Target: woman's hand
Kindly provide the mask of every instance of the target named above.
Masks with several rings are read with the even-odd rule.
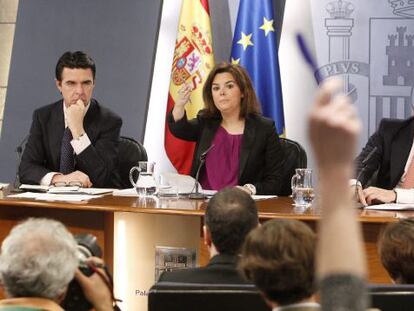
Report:
[[[174,120],[177,121],[183,118],[185,111],[184,106],[189,102],[192,90],[192,87],[190,83],[186,83],[178,92],[178,98],[176,99],[174,107],[172,112]]]

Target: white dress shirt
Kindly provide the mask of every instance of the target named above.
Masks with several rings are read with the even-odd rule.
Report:
[[[298,308],[317,308],[321,306],[317,303],[313,302],[303,302],[301,303],[289,304],[289,305],[277,307],[272,309],[272,311],[283,311],[294,310]]]
[[[397,203],[414,203],[414,189],[405,189],[401,188],[402,185],[405,179],[406,175],[414,156],[414,140],[409,154],[404,170],[404,172],[397,186],[394,190],[395,190],[397,195],[396,200]]]

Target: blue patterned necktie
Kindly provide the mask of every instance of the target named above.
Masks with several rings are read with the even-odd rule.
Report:
[[[74,151],[72,146],[70,142],[73,138],[72,134],[68,126],[66,128],[63,135],[61,147],[60,168],[60,172],[65,175],[73,172],[74,170]]]

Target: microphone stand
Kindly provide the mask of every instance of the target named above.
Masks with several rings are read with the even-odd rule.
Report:
[[[205,199],[208,197],[204,194],[199,192],[199,176],[201,169],[205,163],[208,152],[214,147],[214,144],[212,144],[209,148],[200,155],[200,163],[197,169],[197,170],[195,178],[195,191],[194,193],[190,193],[188,197],[190,199]]]
[[[363,174],[368,166],[368,162],[376,152],[378,148],[375,146],[368,154],[363,160],[361,163],[363,166],[361,170],[357,176],[355,186],[355,194],[358,199],[358,185]],[[362,188],[362,183],[361,186]]]
[[[200,157],[200,164],[198,167],[195,178],[195,191],[194,193],[190,193],[188,198],[191,199],[205,199],[208,197],[204,194],[199,192],[199,174],[201,170],[201,169],[205,163],[206,159],[206,157],[202,157],[201,159]]]
[[[15,150],[17,157],[16,168],[16,172],[15,179],[13,183],[13,187],[12,191],[15,192],[23,192],[23,190],[19,189],[19,188],[21,184],[19,174],[19,168],[21,161],[24,148],[23,147],[27,140],[29,136],[27,135],[22,141],[16,148]]]

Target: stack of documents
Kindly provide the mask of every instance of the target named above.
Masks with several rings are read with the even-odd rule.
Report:
[[[38,200],[53,201],[76,202],[86,201],[95,198],[100,197],[100,194],[99,196],[95,195],[79,194],[56,194],[50,193],[28,192],[24,192],[22,193],[9,195],[8,198],[22,198]]]
[[[75,186],[57,187],[51,186],[29,185],[22,184],[19,189],[27,191],[22,193],[9,195],[8,198],[22,198],[39,200],[54,201],[58,201],[75,202],[84,201],[99,197],[104,194],[111,193],[116,189],[100,188],[83,188]]]
[[[49,186],[34,185],[22,184],[19,188],[22,190],[36,192],[44,192],[58,194],[80,194],[99,195],[108,193],[112,193],[116,189],[106,188],[84,188],[76,186],[65,186],[61,187]]]

